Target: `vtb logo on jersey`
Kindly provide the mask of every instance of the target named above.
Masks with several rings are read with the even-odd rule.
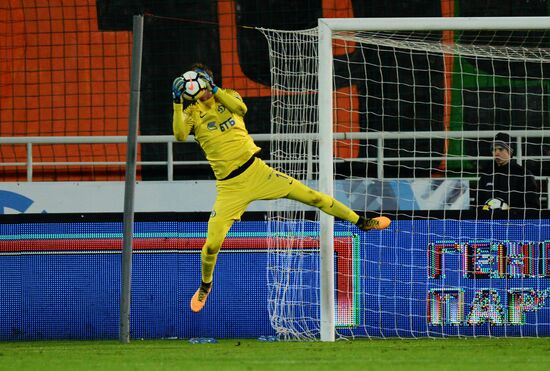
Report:
[[[219,125],[220,126],[220,130],[223,132],[232,127],[236,124],[234,119],[230,118]]]

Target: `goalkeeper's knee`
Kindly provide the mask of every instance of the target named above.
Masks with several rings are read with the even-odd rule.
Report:
[[[330,208],[332,204],[332,200],[331,197],[323,193],[316,191],[312,190],[310,196],[311,197],[310,201],[311,201],[310,205],[318,208],[324,211],[325,209]]]
[[[216,255],[219,253],[221,246],[221,244],[214,244],[210,243],[207,241],[204,245],[202,249],[202,254],[207,256],[211,256]]]
[[[311,206],[321,209],[328,204],[328,196],[324,197],[325,195],[320,192],[316,191],[312,189],[308,189],[307,191],[302,193],[299,197],[295,197],[296,195],[292,195],[294,197],[290,197]]]
[[[210,255],[217,255],[222,245],[225,238],[225,234],[221,233],[215,227],[210,229],[205,242],[202,249],[203,254]]]

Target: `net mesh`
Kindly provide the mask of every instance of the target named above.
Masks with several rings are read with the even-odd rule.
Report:
[[[334,240],[335,258],[335,322],[338,337],[497,336],[539,336],[550,331],[550,310],[542,304],[549,294],[548,259],[549,220],[542,210],[548,208],[546,193],[549,169],[548,120],[548,44],[545,32],[360,32],[333,32],[333,160],[335,197],[362,215],[389,214],[394,221],[388,230],[363,232],[348,223],[336,220]],[[261,29],[269,43],[272,83],[273,166],[318,189],[318,64],[317,29],[290,32]],[[315,339],[320,334],[320,260],[318,247],[304,247],[305,238],[319,239],[318,213],[293,202],[284,200],[275,202],[269,223],[273,237],[286,236],[288,244],[273,243],[268,253],[268,277],[271,323],[281,337],[292,339]],[[501,178],[491,178],[491,174],[502,172],[493,156],[494,137],[499,132],[510,135],[511,162],[521,165],[523,170],[506,170]],[[495,181],[515,190],[505,195],[490,190]]]

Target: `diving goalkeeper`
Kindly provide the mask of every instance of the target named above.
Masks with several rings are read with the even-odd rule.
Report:
[[[248,109],[238,92],[228,89],[222,89],[214,84],[212,71],[204,64],[196,63],[190,69],[196,71],[206,84],[207,92],[183,110],[183,77],[178,77],[174,80],[172,88],[173,98],[173,130],[176,140],[184,141],[191,132],[204,152],[216,178],[216,199],[208,223],[207,237],[201,252],[202,283],[190,301],[192,312],[199,312],[204,306],[212,287],[214,269],[219,251],[226,236],[233,223],[238,220],[252,201],[285,198],[292,199],[317,208],[333,216],[356,224],[361,230],[384,229],[390,225],[390,220],[386,217],[364,218],[340,202],[325,194],[312,189],[293,178],[270,167],[257,156],[260,150],[248,133],[243,119]]]

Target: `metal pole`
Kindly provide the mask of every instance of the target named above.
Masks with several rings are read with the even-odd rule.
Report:
[[[320,18],[317,22],[321,22],[332,30],[343,31],[430,31],[453,30],[471,30],[475,31],[490,30],[522,30],[549,29],[550,17],[532,17],[527,17],[437,17],[415,18],[412,17],[404,18]]]
[[[174,171],[174,163],[173,158],[174,160],[173,151],[173,141],[172,143],[171,141],[167,143],[167,169],[168,181],[173,181],[174,179],[173,173]]]
[[[27,143],[26,148],[27,146],[27,180],[28,182],[32,182],[33,172],[33,156],[32,149],[33,151],[32,143]]]
[[[133,40],[132,63],[131,88],[129,120],[127,144],[127,156],[125,186],[124,201],[124,225],[121,278],[122,285],[120,307],[120,327],[119,338],[122,343],[130,343],[130,314],[131,292],[132,254],[133,229],[134,215],[134,201],[136,170],[137,137],[139,116],[141,70],[143,33],[144,15],[135,15],[133,18]]]

